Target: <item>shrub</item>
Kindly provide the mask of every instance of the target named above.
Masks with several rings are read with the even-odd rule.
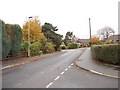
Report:
[[[118,58],[118,56],[120,53],[120,45],[116,45],[118,44],[114,45],[98,45],[92,46],[92,57],[97,60],[112,64],[120,64],[120,58]]]
[[[29,42],[28,41],[24,41],[23,43],[22,41],[21,47],[21,51],[27,51],[28,50]]]
[[[77,43],[69,43],[68,45],[68,49],[77,49],[78,47]]]
[[[30,46],[30,50],[32,50],[30,52],[31,56],[41,55],[42,54],[41,47],[41,43],[39,42],[34,42],[36,43],[32,43]]]
[[[66,46],[61,46],[61,49],[66,49]]]
[[[46,53],[51,53],[55,51],[54,45],[51,43],[47,42],[45,45],[45,49]]]
[[[106,42],[103,44],[110,44],[110,42]]]
[[[59,46],[57,50],[57,51],[61,51],[61,47]]]

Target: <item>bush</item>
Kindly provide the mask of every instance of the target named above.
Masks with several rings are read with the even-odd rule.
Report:
[[[45,49],[46,53],[51,53],[55,51],[54,45],[52,43],[48,43],[48,41],[45,45]]]
[[[97,60],[105,62],[111,64],[120,64],[120,58],[118,58],[118,56],[120,53],[120,45],[116,45],[118,44],[114,45],[98,45],[92,46],[92,57]]]
[[[61,49],[66,49],[66,46],[61,46]]]
[[[79,48],[82,48],[82,45],[80,45]]]
[[[78,47],[77,43],[69,43],[68,45],[68,49],[77,49]]]
[[[34,42],[36,43],[32,43],[30,46],[30,50],[32,50],[30,52],[31,56],[41,55],[42,54],[41,47],[41,43],[39,42]]]
[[[21,47],[21,51],[28,51],[29,42],[28,41],[24,41],[23,43],[22,41]]]

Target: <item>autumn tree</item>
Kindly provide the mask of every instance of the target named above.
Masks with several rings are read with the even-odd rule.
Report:
[[[97,36],[93,36],[91,39],[91,41],[94,45],[95,44],[101,39]]]
[[[23,41],[27,41],[28,39],[28,24],[30,27],[30,42],[33,42],[31,43],[36,42],[41,42],[45,40],[46,40],[46,39],[43,33],[42,32],[41,24],[40,23],[40,19],[39,21],[38,17],[33,17],[30,21],[26,21],[26,22],[23,26]]]
[[[105,27],[97,31],[98,35],[103,38],[103,40],[109,39],[108,38],[110,35],[115,33],[115,32],[111,27],[107,26],[105,26]]]

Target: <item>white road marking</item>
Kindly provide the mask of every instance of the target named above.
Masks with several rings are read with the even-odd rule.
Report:
[[[47,88],[49,88],[54,82],[60,78],[60,76],[57,76],[54,80],[54,81],[49,83],[46,87]],[[61,75],[65,73],[65,71],[66,71],[73,65],[75,65],[73,63],[61,73]],[[43,73],[42,71],[41,73]]]
[[[70,68],[72,66],[67,67]]]
[[[49,83],[46,87],[46,88],[50,87],[53,83],[52,81],[51,83]]]
[[[73,64],[72,62],[71,67]]]
[[[61,75],[65,73],[63,72],[62,72]]]
[[[67,68],[64,70],[67,71],[69,69]]]
[[[54,79],[55,81],[60,78],[60,76],[58,76]]]

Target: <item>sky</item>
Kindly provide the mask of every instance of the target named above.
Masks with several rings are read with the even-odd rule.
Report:
[[[92,35],[96,35],[98,30],[106,26],[110,26],[111,27],[115,30],[116,34],[118,33],[118,1],[120,0],[1,0],[0,3],[0,11],[1,11],[0,15],[0,19],[4,21],[5,23],[14,24],[18,24],[22,27],[26,20],[28,20],[28,17],[31,16],[38,16],[41,22],[41,26],[42,25],[46,22],[51,23],[59,29],[57,33],[61,34],[65,36],[66,32],[68,31],[72,31],[75,36],[81,39],[88,39],[89,37],[89,18],[91,18],[91,25]]]

